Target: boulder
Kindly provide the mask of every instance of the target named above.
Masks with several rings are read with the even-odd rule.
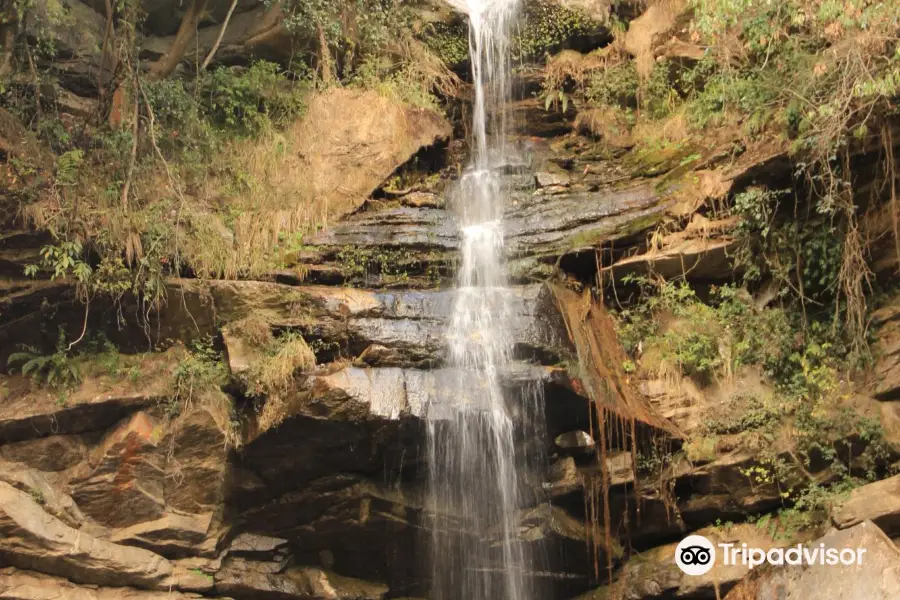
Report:
[[[782,600],[805,600],[819,597],[823,594],[844,600],[890,600],[900,597],[900,573],[897,566],[900,562],[900,551],[878,527],[869,521],[864,521],[850,528],[830,533],[809,545],[814,546],[824,544],[826,548],[845,549],[866,549],[860,564],[844,565],[787,565],[779,567],[766,566],[754,570],[725,596],[725,600],[767,600],[771,598]]]
[[[0,558],[6,564],[65,577],[75,582],[114,586],[133,586],[159,590],[170,584],[174,567],[162,557],[147,550],[109,543],[68,526],[58,519],[45,512],[32,496],[0,481]]]
[[[847,529],[865,521],[871,521],[892,538],[900,537],[900,474],[889,478],[862,486],[851,491],[848,498],[840,501],[831,512],[834,525],[840,529]]]

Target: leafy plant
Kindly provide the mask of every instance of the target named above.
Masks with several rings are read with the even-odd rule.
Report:
[[[21,363],[21,374],[29,377],[47,387],[60,389],[72,387],[81,382],[81,375],[80,371],[70,355],[64,330],[60,329],[56,350],[53,354],[43,355],[39,354],[37,348],[30,346],[24,346],[23,351],[12,353],[9,357],[7,362],[9,366]]]

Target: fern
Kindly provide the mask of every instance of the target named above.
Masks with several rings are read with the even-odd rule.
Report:
[[[11,367],[21,362],[21,372],[23,376],[30,377],[48,387],[57,388],[71,387],[81,381],[81,374],[77,366],[68,354],[64,331],[60,330],[56,352],[45,355],[38,354],[37,348],[30,346],[22,346],[23,351],[13,353],[8,357],[7,365]]]

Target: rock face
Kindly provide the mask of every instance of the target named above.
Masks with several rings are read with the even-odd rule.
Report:
[[[824,544],[826,548],[845,549],[866,549],[860,564],[830,566],[826,565],[767,567],[754,572],[728,593],[724,600],[765,600],[771,598],[798,600],[816,597],[826,590],[828,594],[849,600],[888,600],[900,596],[900,574],[897,570],[900,552],[887,536],[871,522],[864,521],[851,528],[826,535],[816,542]]]

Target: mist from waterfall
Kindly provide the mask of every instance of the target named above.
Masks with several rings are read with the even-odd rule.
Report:
[[[454,0],[454,4],[469,15],[469,48],[474,85],[473,148],[470,164],[461,177],[452,199],[461,229],[461,260],[450,327],[447,333],[451,378],[428,407],[429,513],[433,520],[431,531],[432,598],[436,600],[526,600],[534,595],[525,577],[531,561],[517,531],[522,499],[521,454],[517,460],[515,441],[517,416],[534,412],[515,403],[537,403],[538,393],[525,394],[527,398],[506,398],[502,378],[509,369],[513,344],[511,336],[513,317],[503,257],[504,243],[502,216],[507,199],[503,171],[510,162],[505,109],[510,89],[509,32],[517,10],[517,0]]]

